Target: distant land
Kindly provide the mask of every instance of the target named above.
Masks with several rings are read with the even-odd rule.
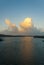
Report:
[[[0,34],[0,37],[34,37],[30,35],[10,35]]]
[[[31,35],[10,35],[0,34],[0,37],[29,37],[40,38],[44,38],[44,36],[38,35],[33,35],[35,36]]]

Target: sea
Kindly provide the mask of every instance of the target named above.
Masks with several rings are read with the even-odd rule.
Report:
[[[43,42],[44,39],[40,38],[26,37],[3,37],[0,39],[3,39],[3,41],[0,41],[0,65],[44,65],[44,40]]]

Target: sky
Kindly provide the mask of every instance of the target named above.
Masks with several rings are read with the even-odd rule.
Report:
[[[0,31],[2,31],[2,30],[7,28],[7,24],[6,26],[5,21],[6,19],[10,20],[13,24],[15,23],[17,27],[21,21],[22,22],[25,18],[29,17],[27,18],[32,18],[32,21],[35,27],[37,27],[39,29],[40,28],[44,28],[44,0],[0,0]]]

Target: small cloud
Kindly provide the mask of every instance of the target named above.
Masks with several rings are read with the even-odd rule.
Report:
[[[9,27],[11,24],[10,20],[6,19],[5,21],[5,25],[6,23]]]
[[[5,24],[9,26],[7,27],[11,30],[16,27],[16,25],[11,23],[11,21],[7,19],[6,18],[5,23]]]

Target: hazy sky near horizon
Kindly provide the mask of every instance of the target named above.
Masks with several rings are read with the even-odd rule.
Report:
[[[32,21],[36,27],[40,28],[44,28],[44,0],[0,0],[0,31],[4,29],[5,28],[6,28],[5,22],[4,24],[5,19],[9,19],[12,23],[14,23],[18,26],[20,22],[22,22],[24,19],[25,18],[27,17],[32,18]]]

